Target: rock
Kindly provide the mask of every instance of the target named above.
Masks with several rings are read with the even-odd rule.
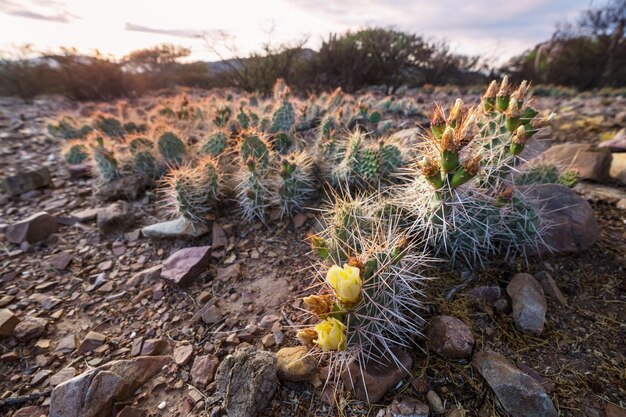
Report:
[[[13,413],[13,417],[39,417],[47,415],[47,411],[44,407],[34,406],[29,406],[21,408],[14,414]]]
[[[208,233],[209,229],[204,223],[194,223],[183,217],[179,217],[179,218],[169,221],[153,224],[142,228],[141,231],[142,235],[148,238],[155,239],[181,239],[188,240],[200,237]]]
[[[573,170],[577,172],[580,179],[599,182],[603,182],[609,179],[609,171],[611,164],[611,152],[606,148],[597,148],[590,144],[572,144],[568,143],[555,145],[551,147],[538,157],[541,163],[555,165],[561,170]]]
[[[76,335],[70,334],[60,339],[55,349],[55,352],[65,353],[69,353],[73,352],[76,348],[77,341],[76,339]]]
[[[175,363],[182,366],[187,364],[191,358],[193,354],[194,348],[193,350],[193,345],[189,344],[190,345],[185,345],[177,347],[174,350],[172,357]]]
[[[19,244],[23,242],[27,242],[31,244],[46,240],[49,236],[57,231],[58,223],[54,217],[45,212],[39,212],[7,227],[6,233],[6,237],[9,242]]]
[[[427,396],[427,400],[430,407],[430,409],[432,409],[435,414],[440,414],[444,412],[445,410],[443,403],[441,399],[436,392],[431,390],[432,391],[428,391]]]
[[[190,375],[195,386],[203,387],[212,382],[213,380],[219,364],[219,358],[214,355],[206,355],[204,356],[196,356],[192,366]]]
[[[145,410],[138,408],[130,406],[126,406],[115,416],[118,417],[146,417],[147,415]]]
[[[626,147],[623,153],[613,154],[613,158],[610,169],[610,173],[611,177],[615,178],[621,182],[621,183],[626,185]]]
[[[212,249],[216,249],[227,246],[229,242],[228,243],[228,238],[223,228],[217,223],[213,223],[212,230]]]
[[[591,201],[598,201],[615,204],[626,197],[626,191],[619,188],[605,185],[586,182],[583,181],[576,184],[572,190],[580,195],[585,199]]]
[[[200,320],[206,324],[214,324],[218,322],[222,319],[222,315],[217,308],[214,302],[208,302],[196,313],[192,319],[192,322],[195,323],[199,322]]]
[[[148,180],[142,176],[136,175],[125,175],[118,179],[111,181],[101,182],[94,186],[94,195],[98,200],[105,201],[110,201],[125,200],[130,201],[137,200],[150,185]]]
[[[105,340],[106,340],[106,336],[98,332],[90,331],[85,337],[81,343],[78,350],[81,353],[92,351],[104,344]]]
[[[45,332],[48,322],[46,319],[35,317],[27,317],[26,319],[15,326],[13,331],[13,335],[17,338],[22,341],[27,341],[41,337]]]
[[[409,354],[402,350],[396,349],[394,353],[397,359],[402,365],[401,367],[389,358],[385,358],[377,360],[370,360],[361,367],[355,359],[351,362],[341,376],[343,382],[348,388],[353,390],[358,399],[372,403],[376,403],[380,401],[388,391],[397,385],[405,376],[409,375],[413,364],[412,359]]]
[[[293,218],[294,227],[298,229],[304,226],[308,219],[307,216],[301,213],[297,213]]]
[[[84,163],[80,164],[76,164],[68,165],[67,168],[71,179],[79,179],[84,178],[91,177],[93,168],[89,163]]]
[[[97,225],[102,233],[109,233],[122,232],[129,228],[134,223],[134,219],[130,205],[125,201],[118,201],[98,211],[97,216]]]
[[[54,387],[70,379],[75,377],[76,373],[76,369],[72,367],[68,367],[61,370],[51,377],[49,382],[50,386]]]
[[[50,170],[46,167],[42,167],[34,171],[29,171],[21,172],[13,176],[9,176],[3,180],[3,187],[6,193],[10,196],[15,197],[27,192],[37,189],[46,187],[52,184]]]
[[[71,217],[75,219],[79,222],[83,223],[91,221],[97,218],[98,213],[102,208],[87,208],[89,209],[84,209],[72,212]]]
[[[161,275],[162,265],[156,265],[141,271],[134,275],[126,284],[126,288],[134,288],[141,285],[156,281]]]
[[[608,403],[605,408],[604,413],[605,411],[605,417],[626,417],[626,409],[622,408],[610,403]]]
[[[9,309],[0,309],[0,336],[11,336],[15,328],[20,322],[19,318]]]
[[[389,406],[385,409],[384,417],[429,417],[430,415],[429,406],[416,399],[408,397],[396,397]]]
[[[426,329],[427,344],[430,349],[445,358],[452,359],[470,358],[475,341],[470,328],[463,322],[457,318],[449,316],[435,316],[430,322]]]
[[[253,417],[260,411],[266,408],[270,402],[278,386],[277,371],[277,361],[275,356],[269,352],[261,351],[249,345],[240,345],[232,355],[226,356],[218,368],[215,379],[216,393],[206,402],[213,402],[222,401],[222,406],[229,417]]]
[[[60,384],[54,388],[50,401],[49,417],[102,417],[111,415],[113,403],[125,400],[133,394],[135,390],[141,386],[156,374],[172,359],[168,356],[151,356],[149,357],[138,357],[133,359],[113,361],[91,370]]]
[[[274,336],[275,335],[271,333],[264,336],[263,335],[262,342],[263,346],[267,348],[270,348],[276,345],[276,340]]]
[[[277,357],[278,377],[282,380],[294,382],[314,382],[318,377],[318,371],[317,362],[309,353],[309,349],[304,346],[298,346],[296,347],[289,347],[281,348],[277,353]]]
[[[621,153],[626,152],[626,128],[624,128],[619,131],[616,134],[612,139],[602,142],[597,146],[609,149],[612,153]],[[615,154],[613,155],[615,158]]]
[[[501,406],[513,417],[557,417],[557,412],[552,402],[539,383],[516,367],[502,356],[492,352],[483,351],[474,355],[472,363],[494,392]]]
[[[57,254],[53,256],[50,260],[50,265],[56,269],[60,271],[64,271],[68,267],[72,260],[72,255],[69,253],[64,251]]]
[[[507,293],[510,297],[512,302],[512,312],[516,328],[522,333],[536,336],[540,336],[543,330],[547,305],[544,293],[542,287],[532,275],[525,273],[519,273],[514,275],[511,281],[507,287]]]
[[[187,286],[203,272],[206,270],[210,259],[210,246],[194,247],[181,249],[174,253],[164,262],[161,273],[161,277],[170,283],[177,286]]]
[[[567,300],[558,287],[555,282],[551,275],[547,272],[543,271],[540,271],[535,274],[535,279],[539,282],[543,289],[545,295],[553,299],[563,306],[567,306]]]
[[[225,268],[218,268],[217,270],[216,279],[223,282],[229,281],[234,279],[238,277],[241,273],[241,266],[238,262],[234,264],[229,266]]]
[[[543,236],[545,244],[533,249],[539,257],[555,253],[564,255],[578,253],[590,248],[600,238],[600,230],[592,208],[588,203],[566,187],[554,184],[541,184],[538,185],[519,187],[532,204],[536,206],[540,212],[544,213],[542,217],[549,228]]]
[[[497,300],[501,298],[502,294],[501,288],[498,286],[481,286],[470,289],[465,294],[470,298],[478,301],[482,301],[489,305],[493,305]]]
[[[168,350],[169,346],[167,341],[163,339],[148,339],[143,342],[140,355],[145,356],[151,356],[164,354]]]

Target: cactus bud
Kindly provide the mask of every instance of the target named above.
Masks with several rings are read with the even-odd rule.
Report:
[[[505,112],[509,106],[510,96],[510,87],[508,83],[508,76],[504,76],[502,83],[496,97],[496,108],[501,112]]]
[[[312,295],[302,299],[307,309],[319,317],[323,317],[331,313],[333,309],[334,301],[332,295]]]
[[[256,164],[253,158],[251,157],[247,159],[246,164],[247,167],[250,172],[254,172],[256,167]]]
[[[361,275],[364,271],[364,266],[363,262],[359,259],[355,257],[351,257],[350,259],[349,257],[348,263],[350,266],[358,268],[361,272]]]
[[[443,181],[441,176],[440,167],[433,161],[427,158],[425,158],[419,165],[419,169],[426,179],[437,189],[441,188],[443,185]]]
[[[443,133],[446,126],[446,122],[444,117],[439,108],[436,108],[433,113],[430,120],[431,126],[431,130],[435,138],[439,140]]]
[[[513,135],[511,139],[512,141],[510,149],[511,154],[515,156],[520,154],[524,149],[526,143],[528,139],[526,132],[526,128],[523,126],[519,126]]]
[[[321,258],[326,259],[329,257],[329,253],[327,243],[325,239],[319,236],[315,235],[310,238],[311,242],[311,246],[312,250],[316,252]]]
[[[453,106],[450,111],[449,120],[452,127],[456,127],[457,123],[457,119],[458,120],[461,118],[463,109],[463,103],[461,99],[457,98]]]
[[[471,179],[477,175],[480,165],[478,158],[473,158],[461,164],[461,166],[454,174],[450,182],[451,187],[454,188],[458,187],[466,183]]]
[[[442,157],[442,162],[441,166],[444,173],[448,173],[454,170],[457,166],[459,162],[459,156],[458,149],[457,145],[455,141],[454,129],[450,127],[447,127],[443,134],[441,139]]]
[[[490,112],[494,110],[496,97],[498,90],[498,84],[494,79],[490,84],[482,100],[483,108],[486,112]]]

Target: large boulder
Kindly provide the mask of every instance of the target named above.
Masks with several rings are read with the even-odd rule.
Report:
[[[163,264],[161,272],[161,277],[170,283],[177,286],[186,286],[196,279],[200,274],[206,270],[209,263],[211,251],[210,245],[202,247],[193,247],[180,249],[169,257]]]
[[[221,402],[221,406],[226,412],[229,417],[254,417],[260,411],[267,407],[278,387],[277,370],[277,359],[272,353],[258,350],[254,347],[249,345],[240,345],[232,355],[226,356],[218,368],[215,378],[215,393],[209,402]]]
[[[620,181],[622,184],[626,185],[626,150],[622,153],[613,154],[613,158],[610,169],[610,176]]]
[[[15,175],[5,178],[2,183],[5,191],[9,196],[15,197],[32,190],[49,186],[52,182],[50,172],[45,166],[36,170],[21,172]]]
[[[49,417],[107,417],[112,415],[113,403],[125,400],[133,395],[134,391],[160,371],[162,367],[171,361],[170,356],[150,356],[124,360],[114,361],[86,372],[56,386],[52,392],[50,406]]]
[[[511,281],[507,287],[507,294],[511,297],[513,317],[516,328],[523,333],[538,336],[542,334],[547,309],[547,305],[543,289],[533,275],[526,273],[519,273],[514,275]]]
[[[560,144],[551,147],[537,158],[543,163],[555,165],[561,170],[573,170],[577,172],[580,179],[601,182],[608,180],[612,155],[608,148],[598,148],[590,144]]]
[[[46,212],[39,212],[20,221],[13,224],[9,225],[6,231],[6,237],[9,242],[19,244],[23,242],[27,242],[33,244],[44,240],[57,231],[58,225],[56,218],[55,218]]]
[[[141,233],[146,237],[153,239],[192,239],[200,237],[208,233],[209,231],[208,227],[202,223],[194,223],[182,216],[173,220],[153,224],[142,228]]]
[[[624,128],[619,131],[616,134],[612,139],[602,142],[597,146],[608,149],[614,153],[621,153],[626,152],[626,128]]]
[[[514,417],[557,417],[557,412],[552,402],[539,383],[516,367],[502,356],[493,352],[482,351],[474,355],[472,363],[494,392],[498,401],[508,414]]]
[[[592,208],[589,203],[565,186],[554,184],[539,184],[537,185],[518,187],[528,201],[537,208],[538,212],[542,213],[542,220],[548,228],[543,235],[543,243],[533,249],[539,257],[554,254],[574,254],[588,249],[600,238],[600,229]]]

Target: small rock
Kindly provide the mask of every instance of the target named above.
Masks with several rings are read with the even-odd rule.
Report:
[[[189,344],[190,345],[186,345],[180,346],[174,349],[172,356],[175,363],[182,366],[187,364],[191,358],[193,354],[193,345]]]
[[[358,399],[372,403],[376,403],[380,401],[388,391],[397,385],[405,376],[409,375],[413,362],[409,354],[402,350],[396,349],[394,353],[397,359],[403,365],[400,367],[392,360],[371,360],[364,364],[362,368],[355,360],[351,362],[341,376],[343,381],[346,386],[354,391]]]
[[[28,317],[23,321],[21,322],[14,328],[13,333],[14,336],[23,341],[28,341],[42,336],[45,332],[48,321],[46,319],[35,317]]]
[[[111,233],[122,232],[131,226],[134,222],[131,206],[125,201],[118,201],[98,211],[97,216],[97,225],[102,233]]]
[[[313,382],[318,376],[318,371],[317,362],[309,353],[309,349],[304,346],[298,346],[296,347],[289,347],[281,348],[277,353],[277,357],[278,377],[283,380],[294,382]]]
[[[49,417],[82,417],[111,415],[113,404],[124,400],[131,396],[137,389],[150,379],[166,365],[170,362],[171,358],[167,356],[151,356],[110,362],[95,369],[90,370],[59,385],[54,388],[50,401]]]
[[[262,342],[263,346],[267,348],[270,348],[276,345],[276,341],[274,336],[275,335],[271,333],[264,336],[263,335]]]
[[[143,342],[140,355],[145,356],[151,356],[164,354],[168,349],[169,346],[167,341],[163,339],[148,339]]]
[[[188,240],[200,237],[208,233],[209,229],[204,223],[195,223],[190,221],[184,217],[179,217],[179,218],[169,221],[153,224],[142,228],[141,232],[143,236],[153,239],[179,239]]]
[[[64,271],[68,267],[72,260],[72,255],[69,253],[64,251],[57,254],[53,256],[50,260],[50,265],[56,269],[60,271]]]
[[[610,173],[611,177],[615,178],[621,182],[622,184],[626,185],[626,148],[624,153],[613,154],[613,159],[611,164]]]
[[[558,287],[555,282],[551,275],[547,272],[543,271],[538,271],[535,275],[536,280],[540,283],[544,291],[544,294],[550,297],[556,301],[563,306],[567,306],[567,300]]]
[[[532,416],[557,417],[557,412],[552,402],[543,389],[534,379],[521,371],[501,355],[491,352],[482,351],[474,355],[472,363],[486,381],[495,394],[501,406],[513,417],[528,417]]]
[[[436,392],[432,391],[428,391],[427,396],[427,400],[430,407],[432,409],[434,413],[439,414],[443,413],[445,410],[443,403],[441,399]]]
[[[125,175],[120,178],[115,180],[96,184],[93,188],[95,197],[99,200],[104,201],[115,201],[122,200],[131,201],[138,200],[141,195],[150,185],[148,180],[142,176],[138,175]]]
[[[622,408],[610,403],[608,403],[605,408],[605,417],[626,417],[626,409]]]
[[[49,382],[50,386],[54,387],[72,378],[76,375],[76,369],[72,367],[68,367],[61,370],[51,377]]]
[[[81,353],[92,351],[99,347],[103,345],[106,339],[106,336],[98,332],[90,331],[85,337],[81,343],[78,350]]]
[[[35,406],[28,406],[26,407],[20,408],[14,415],[13,413],[13,417],[39,417],[44,416],[47,414],[47,410],[43,407]]]
[[[200,320],[207,324],[214,324],[218,322],[222,319],[222,315],[217,308],[216,305],[211,302],[209,302],[202,307],[194,316],[191,321],[195,323]]]
[[[195,386],[203,387],[212,382],[219,364],[219,358],[216,356],[211,354],[203,356],[196,356],[191,369],[191,378]]]
[[[210,246],[194,247],[181,249],[174,253],[164,262],[161,273],[161,277],[172,284],[179,286],[184,286],[188,285],[207,269],[210,258]]]
[[[611,163],[611,152],[605,148],[596,148],[590,144],[576,144],[569,143],[565,144],[558,144],[551,147],[538,157],[541,162],[559,167],[566,167],[567,170],[576,170],[580,179],[603,182],[609,179],[609,171]]]
[[[277,370],[277,361],[275,355],[265,351],[260,351],[249,345],[240,345],[232,355],[226,356],[218,368],[215,378],[215,394],[207,401],[211,403],[221,401],[224,409],[229,417],[249,417],[254,416],[260,411],[266,408],[278,387]]]
[[[470,298],[478,301],[482,301],[489,305],[494,305],[492,304],[502,297],[502,292],[500,286],[481,286],[470,289],[465,294]]]
[[[547,305],[542,287],[531,274],[523,273],[517,273],[513,278],[507,287],[507,293],[511,297],[512,303],[513,318],[517,329],[523,333],[538,336],[542,334],[547,309]]]
[[[85,223],[93,220],[97,218],[98,212],[102,209],[100,208],[90,208],[88,209],[84,209],[76,211],[71,213],[71,216],[78,221],[82,223]]]
[[[463,322],[457,318],[449,316],[435,316],[430,322],[426,329],[426,333],[428,348],[445,358],[453,359],[470,358],[475,341],[470,328]]]
[[[9,309],[2,309],[0,312],[0,336],[11,336],[15,328],[20,322],[19,318]]]
[[[76,340],[76,336],[73,334],[71,334],[61,339],[60,339],[55,349],[55,352],[65,353],[69,353],[73,352],[76,348],[77,341]]]
[[[49,236],[57,231],[58,223],[54,217],[45,212],[39,212],[18,222],[8,226],[5,234],[8,241],[12,243],[20,244],[23,242],[27,242],[31,244],[46,240]]]
[[[212,230],[212,249],[216,249],[227,246],[229,242],[225,232],[223,228],[217,223],[213,223]]]
[[[240,275],[241,271],[241,266],[238,262],[234,264],[229,266],[225,268],[217,268],[217,275],[216,279],[220,281],[224,282],[232,280],[236,278]]]
[[[301,213],[297,213],[293,218],[294,227],[296,228],[300,228],[304,226],[308,219],[307,216]]]
[[[10,196],[15,197],[32,190],[47,187],[52,184],[50,170],[44,166],[34,171],[29,171],[21,172],[13,176],[9,176],[3,180],[3,187],[6,193]]]
[[[86,163],[76,164],[68,165],[67,168],[71,179],[78,179],[90,177],[94,168],[90,164]]]
[[[118,413],[116,417],[146,417],[146,411],[142,409],[130,406],[126,406]]]
[[[428,406],[415,398],[405,397],[395,397],[392,402],[385,411],[384,417],[429,417],[430,411]]]
[[[145,284],[156,281],[161,275],[162,267],[161,265],[157,265],[141,271],[134,275],[125,285],[129,288],[134,288],[140,285]]]

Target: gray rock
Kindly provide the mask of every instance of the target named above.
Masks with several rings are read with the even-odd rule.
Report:
[[[194,223],[183,217],[179,217],[179,218],[169,221],[153,224],[142,228],[141,233],[146,237],[153,239],[184,239],[186,240],[200,237],[208,233],[209,229],[204,223]]]
[[[516,367],[502,356],[496,353],[483,351],[475,354],[472,363],[486,381],[495,394],[501,406],[513,417],[557,417],[557,412],[552,402],[539,383]]]
[[[427,396],[427,400],[430,407],[433,411],[434,413],[439,414],[443,413],[443,411],[445,411],[442,400],[436,392],[431,390],[432,391],[428,391]]]
[[[211,250],[208,245],[203,247],[193,247],[180,249],[169,257],[163,264],[161,272],[161,277],[173,285],[182,286],[188,285],[207,269],[209,263]]]
[[[457,318],[449,316],[436,316],[431,319],[426,329],[427,344],[430,349],[445,358],[452,359],[458,359],[467,358],[471,356],[475,341],[470,328],[463,322]]]
[[[134,219],[131,206],[125,201],[117,201],[106,207],[101,209],[97,213],[97,225],[102,233],[107,233],[122,232],[129,228],[134,223]]]
[[[622,184],[626,185],[626,148],[624,153],[613,154],[613,158],[610,169],[610,173],[611,177],[615,178],[621,182]]]
[[[543,213],[542,218],[548,229],[542,236],[544,242],[538,248],[531,248],[538,256],[545,256],[556,254],[575,254],[589,249],[600,237],[600,229],[591,206],[567,187],[555,184],[541,184],[537,185],[519,187],[530,203],[536,207],[538,211]]]
[[[341,376],[343,383],[355,393],[356,397],[362,401],[368,401],[371,403],[379,402],[387,392],[397,385],[403,378],[410,374],[413,363],[411,356],[403,350],[397,349],[394,353],[401,366],[396,363],[390,358],[368,361],[362,368],[355,359],[351,362]]]
[[[57,219],[45,212],[39,212],[7,227],[6,233],[6,237],[9,242],[19,244],[26,242],[33,244],[46,239],[52,234],[56,232],[58,228]]]
[[[501,288],[498,286],[481,286],[470,289],[465,294],[470,298],[478,301],[482,301],[489,305],[493,305],[497,300],[501,298],[502,294]]]
[[[552,276],[548,272],[540,271],[535,274],[535,278],[540,284],[544,290],[544,294],[558,302],[560,305],[564,306],[568,305],[567,300],[556,284]]]
[[[50,171],[47,167],[42,167],[34,171],[29,171],[21,172],[13,176],[9,176],[3,180],[3,187],[6,193],[10,196],[15,197],[19,195],[39,188],[43,188],[48,186],[52,183]]]
[[[611,164],[611,152],[606,148],[597,148],[590,144],[559,144],[551,147],[537,158],[543,163],[555,165],[561,171],[573,170],[577,172],[580,179],[599,182],[603,182],[609,179],[609,171]]]
[[[45,332],[48,322],[46,319],[35,317],[27,317],[24,321],[20,322],[13,330],[13,335],[17,338],[22,341],[29,341],[41,337]]]
[[[137,200],[150,185],[149,181],[144,177],[136,175],[128,175],[112,181],[100,182],[94,185],[94,195],[98,200],[105,201],[110,201],[125,200],[130,201]]]
[[[626,197],[626,191],[619,188],[605,185],[586,182],[583,181],[576,184],[572,190],[581,195],[585,199],[591,201],[600,201],[615,204]]]
[[[150,356],[110,362],[104,365],[86,372],[56,386],[52,392],[50,403],[49,417],[103,417],[112,415],[113,403],[125,400],[132,395],[134,391],[150,379],[172,360],[169,356]]]
[[[196,356],[192,366],[190,375],[195,386],[199,387],[203,387],[212,382],[219,364],[219,360],[217,356],[211,354],[203,356]]]
[[[15,328],[20,322],[19,318],[9,309],[0,309],[0,336],[11,336]]]
[[[260,351],[249,345],[240,345],[234,353],[225,357],[218,369],[215,378],[216,391],[212,398],[207,401],[212,402],[221,402],[223,408],[229,417],[254,417],[260,411],[267,407],[278,387],[277,370],[277,359],[271,352]]]
[[[212,227],[212,248],[217,249],[222,247],[226,247],[229,243],[228,238],[223,228],[219,224],[215,222]]]
[[[512,313],[516,328],[523,333],[538,336],[542,334],[547,306],[545,296],[542,287],[532,275],[525,273],[517,273],[513,278],[507,287],[507,292],[512,301]]]
[[[385,409],[384,417],[429,417],[430,411],[428,406],[415,398],[405,397],[396,397],[389,406]]]

